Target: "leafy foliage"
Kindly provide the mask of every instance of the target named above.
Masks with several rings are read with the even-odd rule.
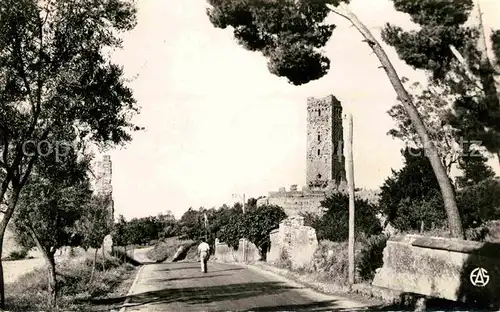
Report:
[[[392,176],[386,179],[381,189],[380,202],[379,200],[380,208],[391,224],[398,229],[403,231],[420,229],[421,221],[428,225],[434,224],[438,225],[442,222],[446,222],[446,217],[442,201],[439,199],[440,189],[429,160],[425,157],[423,149],[406,149],[402,152],[405,159],[404,167],[398,171],[392,171]]]
[[[41,252],[53,255],[58,248],[65,246],[78,246],[81,241],[75,226],[85,213],[81,208],[87,204],[91,197],[90,183],[86,174],[89,163],[88,159],[78,160],[75,154],[67,157],[65,162],[45,161],[37,166],[19,198],[19,209],[14,219],[17,239],[20,244],[28,248],[35,246],[37,240],[40,244]]]
[[[393,0],[396,10],[409,14],[412,20],[420,26],[419,30],[405,31],[400,27],[388,23],[382,32],[382,37],[384,41],[395,48],[400,58],[415,68],[427,70],[433,77],[433,83],[439,85],[443,93],[439,96],[446,97],[448,93],[453,95],[454,112],[449,114],[446,119],[449,124],[457,130],[456,135],[469,140],[479,140],[492,153],[500,153],[500,100],[498,94],[499,85],[493,80],[498,73],[486,62],[482,61],[481,55],[484,51],[478,45],[482,28],[465,26],[465,23],[472,11],[474,4],[472,0],[439,0],[435,1],[423,0]],[[468,66],[479,85],[469,79],[451,51],[450,46],[454,46],[465,58]],[[500,51],[498,42],[500,37],[499,31],[494,31],[491,37],[494,53],[498,56]],[[497,58],[493,65],[500,65]]]
[[[322,0],[318,1],[293,1],[239,0],[233,1],[207,0],[211,7],[207,11],[210,21],[215,27],[224,29],[229,26],[233,27],[234,36],[239,43],[248,50],[261,52],[268,60],[268,67],[271,73],[280,77],[286,77],[293,85],[300,85],[322,77],[328,72],[330,63],[328,58],[317,50],[324,46],[331,36],[335,26],[323,23],[330,10],[326,7],[326,3],[339,4],[339,0],[331,1]]]
[[[244,237],[248,239],[257,246],[264,256],[270,246],[270,240],[269,235],[271,231],[278,228],[281,221],[287,217],[284,211],[281,207],[274,205],[261,205],[263,206],[254,207],[245,215],[243,227]]]
[[[311,226],[315,229],[318,240],[329,240],[335,242],[339,242],[347,240],[349,231],[348,227],[349,221],[349,198],[348,194],[341,192],[330,194],[320,205],[326,209],[325,214],[320,217],[316,215],[308,213],[303,214],[305,225]],[[368,201],[355,197],[355,229],[356,235],[367,236],[378,234],[383,230],[377,217],[378,209],[375,205],[371,204]]]
[[[449,175],[453,164],[457,163],[460,156],[461,147],[457,141],[457,130],[445,121],[451,111],[449,105],[449,91],[445,90],[438,94],[436,90],[439,86],[432,84],[427,88],[423,88],[420,83],[416,82],[410,86],[413,102],[421,117],[422,121],[425,125],[430,139],[432,140]],[[422,148],[422,143],[401,102],[396,103],[387,113],[396,121],[396,128],[389,131],[388,134],[403,141],[407,146]]]
[[[409,14],[413,22],[420,25],[420,29],[406,32],[400,27],[387,23],[382,32],[382,39],[390,45],[395,47],[399,57],[414,68],[430,70],[436,78],[443,78],[450,69],[454,57],[449,47],[450,43],[460,50],[465,48],[466,42],[473,34],[473,30],[463,26],[466,21],[473,7],[473,0],[456,0],[452,1],[442,0],[431,1],[427,0],[393,0],[396,10]]]
[[[462,187],[471,186],[476,184],[482,181],[495,176],[495,173],[489,165],[487,164],[488,158],[484,157],[479,150],[475,149],[467,148],[464,152],[464,154],[459,161],[459,169],[463,170],[463,175],[456,178],[456,182],[458,187]]]
[[[375,275],[375,270],[383,266],[383,251],[389,238],[389,236],[385,234],[381,234],[379,235],[371,236],[363,246],[358,257],[356,265],[359,273],[360,278],[365,281],[372,281]]]
[[[92,248],[97,249],[101,247],[106,236],[112,232],[112,217],[109,210],[107,208],[111,199],[109,196],[94,196],[89,202],[82,206],[82,217],[77,222],[76,226],[79,234],[82,238],[81,246],[85,248]]]
[[[490,178],[471,186],[466,187],[458,192],[457,197],[457,202],[463,219],[464,227],[467,228],[474,228],[479,226],[485,222],[491,220],[496,220],[500,219],[500,179],[494,179]]]
[[[0,162],[1,176],[0,200],[7,204],[0,232],[2,233],[15,211],[18,197],[32,172],[43,172],[45,167],[35,168],[47,160],[47,155],[54,157],[54,153],[32,149],[26,154],[25,143],[30,142],[37,144],[47,141],[53,147],[62,142],[79,148],[89,143],[100,145],[104,147],[130,141],[132,131],[140,129],[130,121],[139,110],[131,90],[122,79],[123,69],[110,61],[105,52],[121,47],[120,33],[131,30],[135,25],[136,12],[133,4],[126,0],[80,1],[59,0],[53,1],[7,0],[0,2],[0,142],[2,146],[3,156]],[[36,204],[24,208],[22,214],[33,217],[32,222],[53,226],[59,222],[72,222],[78,219],[79,212],[69,213],[72,207],[84,199],[80,196],[86,187],[79,182],[69,185],[66,194],[68,199],[58,198],[57,203],[30,201]],[[47,246],[57,247],[63,238],[60,234],[51,232],[48,227],[36,227]],[[32,183],[33,188],[22,196],[29,197],[46,191],[56,193],[61,191],[49,187],[44,191],[33,186],[44,182],[40,180]],[[0,278],[0,306],[4,304],[4,284]],[[59,209],[68,215],[70,219],[61,220]],[[44,208],[45,213],[35,211],[35,207]]]

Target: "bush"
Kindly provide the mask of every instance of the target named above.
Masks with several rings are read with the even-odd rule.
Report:
[[[383,251],[386,246],[387,241],[389,236],[385,234],[380,234],[382,235],[373,236],[368,239],[361,250],[358,257],[357,266],[358,273],[361,280],[366,281],[372,281],[375,275],[375,270],[383,265]]]
[[[313,227],[316,231],[318,240],[327,240],[339,242],[346,241],[348,237],[349,203],[349,198],[348,194],[339,192],[328,196],[321,204],[322,207],[327,209],[324,215],[320,217],[312,214],[304,214],[304,224]],[[379,219],[377,218],[378,208],[367,201],[356,197],[355,202],[355,211],[356,233],[357,237],[375,235],[382,233],[382,228]]]
[[[58,301],[59,308],[64,311],[84,310],[86,311],[93,310],[89,307],[82,307],[78,300],[86,300],[110,294],[123,280],[129,276],[134,267],[130,264],[120,265],[118,259],[107,259],[106,263],[108,266],[105,272],[96,272],[93,283],[89,285],[89,281],[92,268],[93,255],[88,255],[84,258],[79,258],[69,259],[57,265]],[[47,286],[47,273],[46,268],[39,268],[20,277],[16,282],[6,285],[6,292],[8,295],[7,306],[9,311],[52,311],[51,307],[46,305],[49,297]],[[102,260],[98,258],[97,268]]]
[[[334,242],[326,240],[321,240],[313,256],[313,259],[307,271],[318,273],[318,277],[323,280],[331,281],[338,285],[348,285],[348,242]]]
[[[474,228],[480,226],[483,222],[500,219],[500,179],[496,178],[488,179],[477,184],[460,190],[457,195],[457,204],[461,214],[464,228]]]

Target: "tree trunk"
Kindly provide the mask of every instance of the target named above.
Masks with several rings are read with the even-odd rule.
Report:
[[[5,309],[5,300],[4,283],[3,266],[3,262],[0,258],[0,309],[3,310]],[[0,236],[0,255],[3,248],[3,242],[4,234],[5,230],[2,230]]]
[[[446,170],[439,156],[435,147],[429,137],[426,129],[415,106],[413,104],[411,98],[402,83],[397,73],[385,52],[379,43],[369,30],[347,7],[343,2],[337,7],[330,7],[333,12],[349,20],[358,30],[363,36],[373,51],[380,61],[394,89],[395,90],[420,138],[428,158],[438,181],[446,210],[451,235],[456,238],[464,239],[464,235],[461,220],[456,202],[455,195],[452,185],[449,178],[446,173]]]
[[[57,284],[56,275],[54,253],[55,255],[55,250],[47,250],[41,243],[29,220],[26,220],[26,226],[38,249],[42,254],[46,264],[48,276],[48,288],[50,296],[49,297],[50,304],[55,308],[57,304]]]
[[[8,201],[8,206],[6,210],[0,223],[0,308],[3,309],[5,308],[5,286],[4,281],[3,266],[1,257],[3,253],[3,242],[7,226],[13,214],[15,206],[17,205],[17,201],[19,197],[20,188],[15,187],[12,192],[11,196]],[[5,197],[6,188],[3,188],[2,184],[1,199]]]
[[[105,256],[104,243],[102,245],[102,263],[103,271],[105,271],[106,270],[105,265],[105,260],[106,260]]]
[[[50,295],[51,305],[54,307],[58,306],[57,305],[57,290],[56,271],[54,255],[53,253],[50,253],[46,256],[48,256],[48,265],[47,263],[48,269],[49,291]]]
[[[89,282],[89,284],[91,284],[93,280],[95,272],[96,267],[96,263],[97,257],[98,249],[95,249],[93,263],[92,271],[91,272],[91,276]]]

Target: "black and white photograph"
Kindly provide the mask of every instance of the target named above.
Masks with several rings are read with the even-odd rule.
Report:
[[[0,0],[0,311],[25,312],[99,311],[120,312],[249,311],[500,311],[500,0]]]

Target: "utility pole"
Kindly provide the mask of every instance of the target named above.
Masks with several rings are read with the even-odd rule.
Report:
[[[354,250],[355,236],[354,232],[355,226],[355,196],[354,175],[353,152],[353,118],[351,113],[348,113],[348,129],[347,152],[347,167],[348,177],[349,199],[349,225],[348,248],[348,278],[351,288],[354,283],[355,276],[354,257]]]
[[[246,237],[244,237],[243,244],[243,262],[246,262],[247,260],[247,250]],[[243,192],[243,205],[242,207],[243,211],[243,215],[245,215],[245,195]]]

